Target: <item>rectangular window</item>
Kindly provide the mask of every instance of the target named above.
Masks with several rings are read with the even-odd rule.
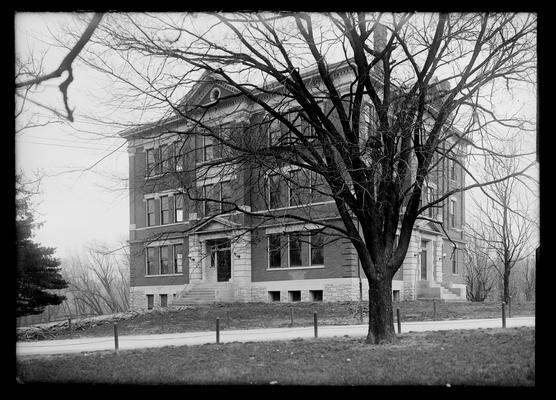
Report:
[[[325,195],[323,194],[324,188],[324,181],[323,177],[319,174],[311,170],[310,177],[310,194],[312,203],[321,202],[325,200]]]
[[[168,295],[166,294],[160,294],[160,306],[163,307],[167,307],[168,303]]]
[[[288,190],[289,206],[297,206],[303,204],[301,200],[303,189],[299,187],[301,183],[300,176],[302,171],[298,170],[293,170],[289,172],[289,177],[290,181],[288,183]]]
[[[452,272],[453,274],[457,274],[458,273],[457,262],[457,249],[454,249],[452,257]]]
[[[160,249],[160,264],[161,274],[171,274],[172,272],[170,267],[169,258],[169,246],[161,246]]]
[[[146,295],[147,299],[147,309],[150,310],[154,308],[154,295],[150,294],[149,294]]]
[[[155,199],[146,199],[147,217],[147,226],[154,226],[155,224]]]
[[[182,152],[183,142],[174,142],[174,146],[173,144],[174,150],[173,149],[174,160],[173,164],[176,172],[177,170],[178,172],[183,170],[183,161]]]
[[[300,236],[296,234],[291,234],[288,236],[289,252],[289,267],[296,267],[302,265],[301,250],[301,246],[302,244]]]
[[[456,164],[455,160],[451,159],[449,161],[449,166],[450,170],[449,175],[450,173],[450,178],[451,180],[455,180],[456,178]]]
[[[449,211],[450,223],[452,227],[455,227],[456,225],[456,200],[454,199],[450,199],[449,207]]]
[[[156,275],[158,274],[156,262],[155,249],[154,247],[147,247],[146,250],[146,275]]]
[[[426,189],[426,202],[429,203],[433,201],[433,188],[429,186],[427,186]],[[427,210],[427,215],[432,218],[434,215],[434,209],[433,207],[429,207]]]
[[[280,302],[280,291],[270,291],[268,292],[269,296],[269,301],[272,302]]]
[[[167,145],[160,145],[159,149],[161,156],[161,167],[162,165],[161,171],[162,173],[169,172],[173,170],[173,164],[174,160],[173,151],[173,146]]]
[[[204,215],[206,216],[220,211],[220,202],[219,204],[220,198],[220,185],[210,184],[212,185],[206,185],[203,187],[204,211]]]
[[[183,272],[183,247],[180,243],[179,245],[174,245],[173,248],[173,258],[174,273],[179,274]]]
[[[184,220],[184,198],[182,194],[177,194],[173,196],[174,200],[174,222],[183,222]]]
[[[321,290],[312,290],[308,291],[310,292],[311,301],[316,302],[322,302],[323,300],[323,291]]]
[[[221,157],[220,150],[220,144],[216,138],[209,136],[203,136],[203,161],[208,161],[215,160]]]
[[[170,223],[170,215],[169,200],[169,196],[161,196],[160,199],[160,224],[162,225]]]
[[[281,178],[279,174],[269,174],[268,178],[269,206],[270,209],[274,209],[283,207],[281,192]]]
[[[269,147],[278,145],[280,141],[282,133],[281,126],[282,125],[279,120],[278,120],[273,117],[268,117],[272,119],[266,124],[268,131],[268,145]]]
[[[310,265],[324,265],[324,245],[323,247],[324,239],[322,233],[312,233],[310,240]]]
[[[146,152],[146,171],[145,175],[148,177],[154,175],[154,170],[155,160],[154,149],[147,149]]]
[[[227,212],[233,209],[233,204],[231,203],[232,197],[232,186],[230,181],[226,181],[228,182],[223,182],[220,184],[221,186],[220,190],[221,198],[220,200],[222,201],[221,208],[222,212]]]
[[[300,302],[301,300],[301,291],[288,291],[289,297],[290,302]]]
[[[153,168],[154,175],[158,175],[162,173],[161,166],[162,166],[162,162],[161,157],[162,159],[160,148],[156,148],[155,150],[154,148],[154,156],[155,162]]]
[[[269,268],[281,268],[281,235],[277,234],[275,235],[270,235],[268,238],[268,246],[269,264]]]

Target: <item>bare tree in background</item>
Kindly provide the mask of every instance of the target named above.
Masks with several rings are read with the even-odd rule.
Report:
[[[536,16],[527,14],[398,14],[336,13],[317,14],[297,13],[239,13],[235,14],[106,14],[87,48],[79,56],[84,62],[114,78],[118,108],[157,114],[160,135],[174,133],[181,136],[184,144],[178,153],[186,159],[183,170],[166,173],[174,180],[167,186],[181,186],[189,199],[216,207],[210,219],[233,210],[242,213],[254,227],[272,219],[313,223],[318,220],[308,206],[301,212],[274,211],[269,203],[255,212],[245,207],[245,196],[235,197],[221,188],[218,193],[199,193],[195,180],[204,178],[202,172],[190,177],[194,167],[186,161],[194,155],[196,141],[209,141],[221,152],[217,160],[206,162],[204,173],[230,167],[245,176],[247,184],[265,194],[268,173],[277,174],[297,196],[318,195],[333,202],[342,223],[336,224],[318,221],[320,228],[353,244],[369,284],[369,328],[368,343],[392,342],[395,338],[392,304],[392,278],[404,261],[416,221],[421,218],[442,226],[442,222],[424,215],[430,207],[440,207],[452,195],[471,188],[485,187],[521,175],[529,166],[484,181],[467,169],[460,147],[463,139],[475,153],[502,160],[521,154],[501,154],[488,145],[497,139],[496,125],[532,131],[534,124],[516,117],[506,118],[495,109],[498,100],[519,85],[535,85],[535,64]],[[469,184],[442,190],[433,197],[424,199],[423,189],[432,175],[446,169],[447,161],[454,162],[465,171]],[[211,81],[226,84],[231,93],[210,103],[183,105],[183,94],[193,86]],[[225,126],[212,120],[211,108],[232,103],[237,99],[245,99],[251,107],[245,123]],[[286,164],[300,169],[305,177],[313,176],[317,186],[283,171]],[[341,62],[348,64],[348,83],[341,87],[335,75]],[[310,78],[302,73],[310,67],[316,67]],[[242,101],[229,115],[241,113]],[[177,129],[180,121],[186,122],[186,129]]]
[[[516,158],[485,158],[483,177],[497,182],[482,189],[486,198],[485,203],[474,200],[478,210],[475,216],[476,224],[470,227],[470,234],[484,245],[478,250],[498,274],[502,291],[501,299],[507,304],[518,289],[512,284],[511,277],[512,271],[517,264],[529,258],[536,247],[536,235],[537,225],[532,214],[531,206],[523,198],[523,193],[528,190],[534,179],[528,176],[517,177],[512,175],[520,169],[520,160]],[[515,142],[508,146],[510,152],[516,152]],[[510,175],[511,178],[503,180],[499,179]]]
[[[467,289],[467,299],[474,302],[482,302],[486,300],[496,285],[499,279],[498,275],[494,269],[492,262],[485,254],[484,249],[485,245],[479,242],[478,238],[474,237],[467,243],[466,252],[466,257],[464,266],[465,270],[465,281]]]
[[[66,296],[68,298],[64,304],[67,314],[72,315],[84,315],[91,314],[100,315],[127,311],[129,307],[129,258],[127,254],[118,257],[111,252],[105,244],[94,244],[82,255],[74,255],[64,262],[64,275],[69,285]]]
[[[525,265],[522,271],[522,281],[521,285],[523,294],[526,301],[531,301],[535,300],[536,280],[536,269],[535,264],[532,260],[531,257],[527,257],[525,261]]]

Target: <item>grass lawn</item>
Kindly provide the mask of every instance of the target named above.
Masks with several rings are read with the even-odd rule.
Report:
[[[480,385],[535,386],[535,328],[489,329],[412,333],[401,334],[396,344],[376,346],[364,344],[363,340],[345,337],[287,341],[216,344],[123,351],[118,355],[111,352],[86,353],[78,355],[62,355],[17,359],[17,377],[24,383],[95,383],[154,384],[207,384],[348,385]]]
[[[152,310],[131,319],[118,321],[119,335],[170,333],[215,330],[215,319],[219,316],[221,329],[244,329],[274,327],[288,327],[291,322],[291,311],[293,310],[294,326],[311,326],[313,322],[313,312],[317,311],[319,325],[334,325],[368,323],[368,304],[362,303],[363,318],[360,319],[360,307],[358,302],[325,303],[297,302],[299,303],[280,303],[218,304],[197,305],[181,310]],[[486,318],[501,318],[501,304],[490,302],[480,303],[464,302],[448,303],[438,302],[437,307],[437,319]],[[400,308],[402,320],[407,321],[433,320],[433,301],[411,301],[409,302],[394,302],[394,310]],[[110,322],[82,330],[78,329],[71,332],[63,329],[47,339],[62,339],[66,338],[112,336],[113,328]],[[535,316],[535,302],[525,302],[512,304],[512,316]]]

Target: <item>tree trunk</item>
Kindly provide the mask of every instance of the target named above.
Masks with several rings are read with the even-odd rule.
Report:
[[[509,289],[510,281],[510,272],[507,268],[504,272],[503,279],[503,298],[505,303],[508,304],[510,299],[510,287]]]
[[[366,342],[372,344],[391,343],[395,341],[396,337],[394,329],[394,323],[392,303],[392,282],[390,277],[386,277],[381,280],[369,281],[369,329]]]

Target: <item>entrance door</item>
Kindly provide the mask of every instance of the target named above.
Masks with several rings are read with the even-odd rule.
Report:
[[[230,240],[224,239],[220,239],[211,242],[211,267],[216,268],[218,282],[226,282],[230,280],[231,276],[231,255]]]
[[[427,242],[422,240],[421,245],[421,267],[420,265],[421,273],[421,280],[427,280]]]

